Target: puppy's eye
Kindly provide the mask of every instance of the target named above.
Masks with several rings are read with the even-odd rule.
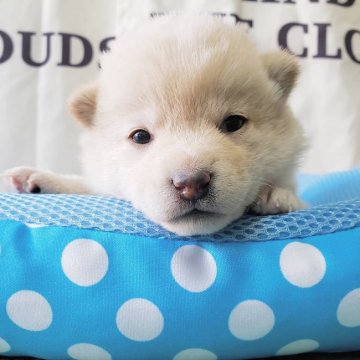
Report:
[[[151,134],[147,131],[142,129],[139,129],[134,131],[130,134],[129,138],[133,139],[131,140],[138,144],[146,144],[150,142],[151,138]]]
[[[238,130],[245,124],[247,120],[244,116],[240,115],[231,115],[224,119],[224,120],[220,126],[220,130],[223,132],[234,132]]]

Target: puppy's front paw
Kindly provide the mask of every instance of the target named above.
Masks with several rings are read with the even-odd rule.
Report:
[[[46,191],[46,185],[48,178],[46,173],[42,172],[37,169],[29,167],[16,167],[8,170],[3,174],[3,178],[6,191],[21,193],[40,193]]]
[[[278,187],[271,187],[269,186],[262,189],[258,195],[256,201],[250,206],[249,211],[259,215],[263,215],[283,213],[294,211],[302,209],[306,207],[304,203],[290,190]]]

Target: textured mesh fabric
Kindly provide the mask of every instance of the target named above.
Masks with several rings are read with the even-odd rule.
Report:
[[[118,199],[98,196],[70,195],[60,195],[0,194],[0,219],[12,219],[27,223],[64,226],[73,226],[81,228],[124,233],[130,235],[174,239],[180,238],[146,219],[143,214],[133,209],[129,203]],[[210,236],[192,236],[191,240],[212,241],[259,241],[277,239],[301,238],[350,229],[360,225],[360,199],[346,201],[333,204],[317,206],[296,212],[286,214],[267,216],[245,216],[234,222],[221,231]],[[181,236],[182,240],[187,239]]]

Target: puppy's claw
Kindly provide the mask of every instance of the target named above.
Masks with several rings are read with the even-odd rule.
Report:
[[[283,213],[290,212],[306,208],[306,205],[290,190],[278,187],[265,187],[258,195],[258,199],[250,206],[249,211],[256,214],[263,215]]]
[[[4,182],[8,181],[9,185],[19,193],[23,193],[24,191],[23,185],[15,176],[11,176],[6,179],[4,177]]]
[[[35,183],[34,187],[29,191],[34,194],[39,193],[41,192],[41,188],[37,185]]]
[[[41,193],[41,186],[38,181],[40,172],[34,168],[26,167],[18,167],[7,170],[3,175],[3,179],[5,187],[5,190],[18,193]]]

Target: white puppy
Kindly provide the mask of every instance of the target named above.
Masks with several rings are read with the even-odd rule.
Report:
[[[111,52],[102,58],[99,82],[77,92],[70,101],[71,112],[84,126],[81,156],[85,177],[61,175],[32,168],[20,167],[8,170],[5,174],[6,181],[19,192],[32,193],[91,193],[111,195],[129,201],[151,219],[173,232],[182,235],[205,234],[215,232],[241,216],[247,209],[259,214],[270,214],[295,210],[302,206],[295,193],[294,170],[304,143],[303,134],[286,103],[298,73],[298,65],[294,58],[285,51],[259,55],[240,28],[211,16],[170,16],[156,18],[137,30],[118,39]]]

